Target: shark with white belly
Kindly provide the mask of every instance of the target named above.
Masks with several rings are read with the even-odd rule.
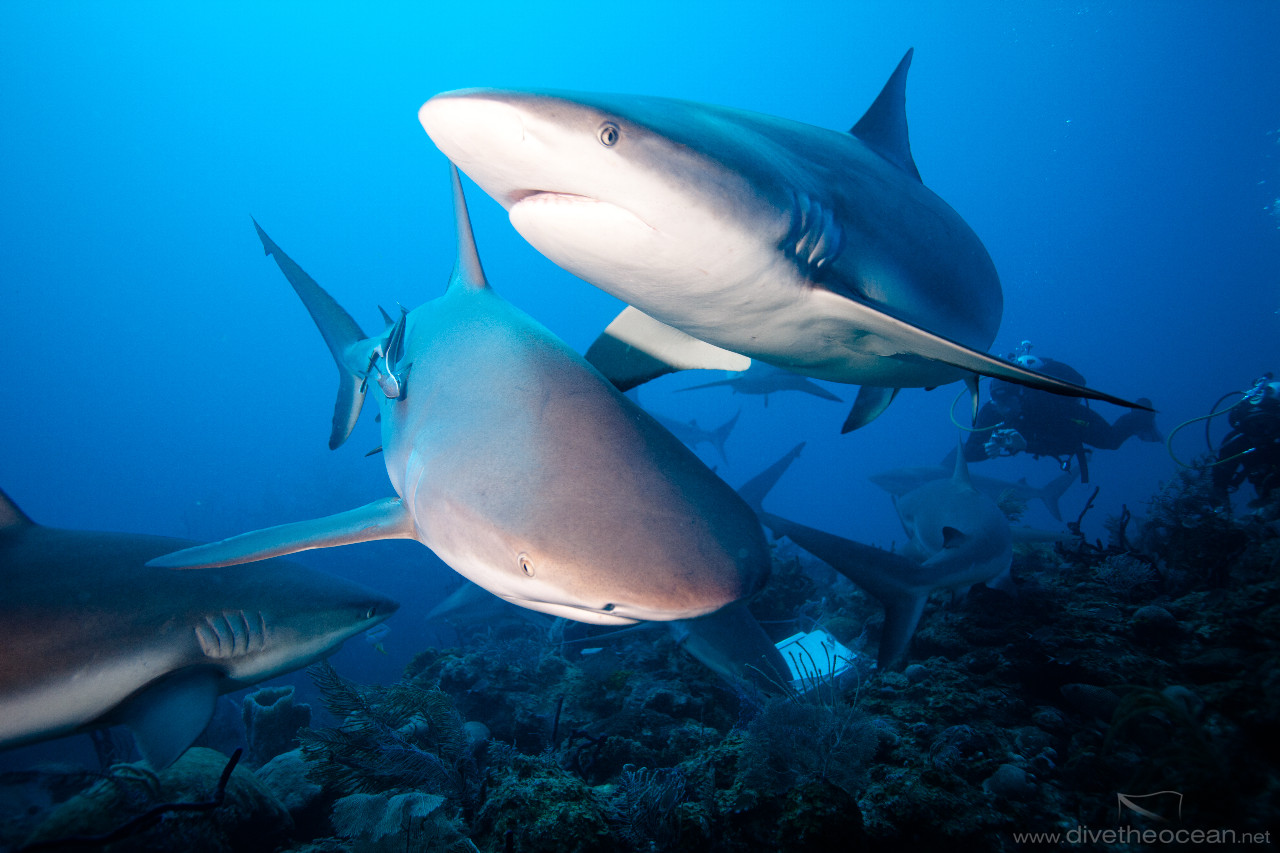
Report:
[[[282,525],[166,556],[158,565],[187,568],[226,565],[314,548],[391,538],[419,540],[461,575],[516,605],[578,621],[607,624],[695,619],[753,594],[769,575],[769,554],[759,522],[745,503],[686,448],[557,337],[494,292],[481,269],[457,172],[452,170],[459,253],[445,294],[401,315],[383,336],[366,337],[348,314],[259,229],[259,236],[311,313],[338,364],[341,382],[329,445],[338,447],[348,436],[369,387],[379,404],[384,464],[397,496],[324,519]]]
[[[305,666],[335,651],[346,639],[382,622],[397,610],[399,604],[356,583],[278,559],[253,568],[214,569],[203,574],[148,567],[145,561],[192,543],[165,537],[52,528],[34,523],[0,491],[0,739],[0,750],[117,724],[131,728],[142,754],[157,770],[169,765],[197,738],[212,716],[218,696]]]
[[[900,387],[932,387],[964,379],[976,395],[977,373],[1055,392],[1144,408],[1112,396],[1027,369],[987,354],[1000,324],[1004,298],[995,268],[980,239],[956,212],[923,184],[910,151],[904,106],[909,50],[871,107],[847,134],[741,110],[657,97],[546,91],[466,89],[437,94],[420,107],[419,121],[440,150],[507,210],[513,226],[537,250],[565,269],[629,304],[588,352],[588,359],[622,389],[674,370],[692,368],[745,369],[752,358],[814,378],[863,386],[844,426],[845,433],[879,416]]]
[[[758,512],[765,525],[825,562],[878,599],[885,606],[885,622],[878,654],[879,665],[887,666],[898,661],[906,651],[931,592],[950,591],[962,596],[975,583],[1011,590],[1010,570],[1013,541],[1065,540],[1069,535],[1021,528],[1013,530],[993,500],[972,487],[963,455],[959,454],[951,479],[929,481],[893,501],[910,542],[903,553],[887,551],[812,528],[762,510],[763,499],[804,447],[802,443],[740,488],[739,492]]]

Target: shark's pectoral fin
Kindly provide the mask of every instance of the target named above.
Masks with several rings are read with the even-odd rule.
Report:
[[[773,487],[790,465],[800,454],[806,443],[801,442],[779,460],[754,477],[738,489],[738,493],[751,509],[758,514],[762,513],[762,503],[764,498]]]
[[[745,371],[751,364],[750,358],[715,346],[662,323],[629,305],[609,325],[588,350],[585,358],[619,389],[623,391],[663,375],[685,369],[719,369],[735,371]]]
[[[867,425],[884,412],[897,395],[899,389],[895,387],[888,387],[868,386],[864,385],[860,388],[852,408],[841,429],[842,435]]]
[[[412,517],[399,498],[388,498],[345,512],[323,518],[293,523],[250,532],[219,541],[174,552],[151,560],[147,565],[170,568],[210,568],[250,562],[312,549],[385,539],[414,538],[416,532]]]
[[[790,681],[789,670],[782,656],[744,603],[738,601],[708,615],[693,619],[677,620],[667,623],[678,643],[690,654],[731,683],[747,681],[766,692],[779,693]]]
[[[919,621],[928,598],[927,594],[922,594],[912,597],[902,596],[883,601],[885,608],[885,618],[877,658],[878,665],[882,668],[887,668],[897,663],[906,652]]]
[[[962,531],[956,528],[948,526],[944,526],[942,530],[943,540],[943,548],[947,549],[951,549],[959,547],[965,543],[969,537]]]
[[[143,758],[157,770],[165,769],[182,754],[202,732],[213,716],[222,674],[210,667],[194,667],[176,672],[148,685],[125,701],[109,715],[108,722],[124,724],[132,731]]]

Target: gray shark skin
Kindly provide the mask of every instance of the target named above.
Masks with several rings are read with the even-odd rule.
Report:
[[[167,537],[57,529],[35,524],[0,492],[0,648],[0,750],[116,724],[129,725],[145,758],[159,770],[174,761],[202,731],[213,713],[217,696],[308,665],[336,650],[344,640],[386,620],[400,605],[358,584],[277,559],[254,569],[215,569],[206,574],[147,567],[148,559],[192,543]]]
[[[561,267],[629,304],[588,352],[588,359],[623,389],[676,369],[696,367],[742,370],[754,358],[810,377],[864,386],[843,431],[853,430],[880,414],[900,387],[933,387],[964,379],[976,393],[976,373],[1044,389],[1134,407],[1133,403],[1041,374],[987,354],[1001,321],[1003,297],[996,270],[981,241],[955,211],[923,185],[911,155],[904,107],[909,50],[871,107],[848,133],[735,109],[656,97],[549,91],[466,89],[436,94],[419,109],[419,121],[440,150],[507,210],[513,226],[532,246]]]
[[[1012,535],[1007,521],[991,499],[977,491],[969,482],[961,454],[952,478],[928,483],[894,501],[910,541],[908,553],[889,552],[821,531],[763,511],[762,503],[765,496],[805,446],[801,444],[739,489],[745,500],[759,511],[763,523],[779,536],[784,536],[825,562],[877,598],[885,606],[885,624],[877,659],[882,668],[896,664],[905,654],[931,592],[946,590],[961,593],[974,584],[1006,585],[1012,556]]]
[[[383,456],[396,497],[327,518],[256,531],[164,558],[157,564],[188,568],[236,563],[303,550],[387,538],[417,539],[463,576],[513,604],[579,621],[608,624],[685,619],[705,615],[755,592],[767,578],[770,562],[762,528],[749,508],[693,454],[553,334],[492,291],[481,270],[458,174],[452,169],[459,253],[446,294],[406,313],[383,337],[367,338],[347,313],[259,229],[260,238],[310,311],[338,364],[341,385],[329,444],[336,447],[346,439],[368,387],[379,403]]]
[[[987,496],[997,500],[1007,492],[1025,502],[1038,499],[1055,520],[1062,520],[1059,499],[1079,476],[1079,472],[1074,470],[1063,474],[1041,487],[1031,486],[1024,477],[1016,482],[970,474],[969,478],[972,485]],[[872,475],[867,479],[896,496],[904,495],[931,481],[947,479],[953,476],[953,470],[938,466],[923,466],[898,468]]]
[[[733,393],[738,394],[761,396],[767,408],[770,394],[792,391],[804,393],[826,400],[842,402],[841,398],[807,378],[787,370],[780,369],[768,364],[756,362],[745,371],[734,376],[680,389],[681,392],[717,387],[728,387]]]

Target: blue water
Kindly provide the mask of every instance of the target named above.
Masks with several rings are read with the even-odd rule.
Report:
[[[416,108],[435,92],[472,85],[638,92],[730,105],[844,130],[857,120],[908,47],[916,48],[907,91],[913,153],[925,182],[969,221],[990,251],[1004,283],[1005,311],[996,353],[1032,339],[1038,353],[1073,363],[1094,386],[1124,397],[1152,397],[1165,431],[1280,363],[1280,72],[1275,53],[1280,4],[1241,3],[908,3],[382,4],[377,10],[325,4],[5,3],[0,9],[0,375],[0,484],[35,520],[52,525],[207,538],[346,509],[391,493],[380,458],[361,455],[380,442],[370,412],[340,451],[326,449],[335,386],[333,365],[311,321],[253,233],[251,215],[370,331],[379,327],[377,306],[414,305],[440,294],[452,265],[453,230],[445,161],[416,122]],[[886,495],[864,478],[887,467],[935,464],[956,441],[946,412],[958,387],[907,391],[869,428],[840,437],[846,407],[808,397],[734,398],[727,391],[675,392],[708,376],[667,377],[641,393],[646,406],[711,427],[744,410],[719,472],[735,486],[803,439],[809,447],[771,496],[771,510],[850,537],[886,545],[902,536]],[[622,306],[546,261],[516,235],[498,204],[468,185],[480,253],[493,286],[582,351]],[[343,653],[371,679],[394,680],[404,659],[426,645],[425,610],[455,584],[454,575],[420,545],[396,542],[305,554],[303,562],[371,583],[407,603],[390,625],[386,657],[355,641]],[[1090,468],[1101,495],[1084,528],[1093,537],[1122,503],[1137,509],[1176,468],[1161,445],[1133,443],[1095,456]],[[1047,480],[1057,473],[1051,460],[988,463],[982,473]],[[1078,484],[1063,503],[1068,517],[1082,509],[1089,490]],[[1203,448],[1196,429],[1180,435],[1185,458]],[[1034,507],[1029,522],[1050,524]],[[829,386],[852,402],[852,388]]]

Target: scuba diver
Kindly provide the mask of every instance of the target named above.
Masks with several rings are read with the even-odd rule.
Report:
[[[1073,456],[1078,462],[1082,482],[1088,483],[1087,453],[1085,445],[1100,449],[1117,449],[1132,435],[1146,442],[1162,441],[1151,411],[1133,411],[1123,414],[1112,424],[1089,407],[1087,401],[1033,389],[1002,380],[993,380],[989,388],[990,401],[981,408],[964,447],[966,461],[974,462],[1026,452],[1037,458],[1047,456],[1055,458],[1063,470],[1069,470]],[[1085,377],[1065,363],[1032,355],[1030,341],[1024,341],[1010,359],[1021,366],[1080,385],[1086,384]],[[1141,397],[1137,402],[1145,406],[1151,406],[1150,400]]]
[[[1256,498],[1250,505],[1261,506],[1269,502],[1273,490],[1280,485],[1280,381],[1274,381],[1270,372],[1257,379],[1254,385],[1227,413],[1231,430],[1223,439],[1212,467],[1212,481],[1214,489],[1225,502],[1229,493],[1236,489],[1247,479],[1254,487]]]

